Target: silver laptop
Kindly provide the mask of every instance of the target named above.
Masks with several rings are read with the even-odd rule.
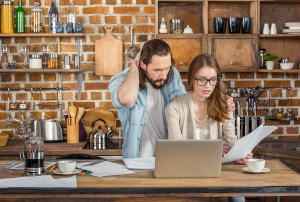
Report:
[[[190,178],[213,177],[220,177],[221,175],[222,156],[223,146],[222,140],[218,139],[219,140],[156,140],[155,157],[155,165],[154,176],[157,178]]]

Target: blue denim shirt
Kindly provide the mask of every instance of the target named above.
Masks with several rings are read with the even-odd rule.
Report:
[[[139,158],[139,147],[142,133],[145,121],[145,117],[147,108],[147,88],[141,90],[140,88],[136,102],[134,106],[130,108],[122,105],[119,101],[117,96],[119,87],[123,82],[126,78],[129,70],[128,68],[119,74],[112,77],[109,84],[109,90],[111,94],[112,103],[118,112],[118,116],[121,122],[123,131],[124,139],[122,151],[123,158]],[[175,98],[181,95],[186,93],[185,87],[182,83],[180,75],[176,68],[172,67],[174,68],[174,75],[173,80],[169,83],[164,85],[161,89],[162,94],[164,98],[165,106],[171,101]]]

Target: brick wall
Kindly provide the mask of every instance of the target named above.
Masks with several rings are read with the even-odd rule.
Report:
[[[76,20],[84,24],[83,32],[84,32],[81,62],[81,67],[84,71],[83,76],[83,83],[81,95],[81,99],[78,99],[77,82],[77,74],[3,74],[1,77],[1,88],[66,88],[67,90],[58,91],[54,90],[44,91],[1,91],[0,112],[0,119],[4,120],[6,118],[8,95],[10,100],[21,101],[23,100],[34,106],[32,110],[22,111],[8,110],[14,119],[19,113],[26,117],[32,112],[34,117],[38,118],[57,119],[61,119],[61,110],[67,107],[69,102],[73,101],[75,106],[81,106],[85,107],[86,111],[95,107],[101,107],[111,109],[117,115],[116,111],[113,107],[110,100],[110,95],[107,89],[110,76],[98,76],[94,75],[95,58],[94,45],[95,40],[101,39],[104,35],[105,31],[103,27],[106,25],[113,25],[113,36],[123,41],[123,50],[130,46],[130,27],[134,25],[135,31],[135,45],[141,47],[145,41],[155,37],[155,11],[154,0],[73,0],[78,12]],[[291,99],[290,104],[296,114],[298,114],[299,104],[298,93],[300,85],[298,78],[298,74],[260,73],[224,73],[224,77],[229,87],[255,87],[260,85],[266,88],[281,87],[285,88],[290,87],[292,88],[289,95]],[[73,68],[74,58],[77,52],[75,37],[64,37],[60,38],[52,37],[43,38],[39,37],[18,37],[14,38],[3,38],[1,42],[9,44],[11,52],[17,62],[17,68],[21,68],[23,59],[18,53],[18,48],[23,44],[30,44],[30,53],[40,52],[43,43],[47,43],[50,46],[51,52],[59,52],[62,58],[64,54],[70,55],[72,59],[71,66]],[[265,123],[279,126],[279,129],[274,133],[273,137],[297,138],[299,133],[298,121],[274,121]],[[272,91],[271,96],[271,106],[275,108],[287,108],[286,94],[286,89],[277,89]],[[66,16],[69,0],[57,0],[57,4],[60,12],[60,21],[66,24]],[[41,1],[43,13],[44,25],[44,32],[48,31],[48,17],[47,15],[50,4],[50,0]],[[26,31],[29,32],[30,10],[35,0],[23,1],[23,6],[26,13]],[[265,110],[264,106],[264,102],[268,100],[268,96],[267,91],[263,91],[260,96],[259,103],[259,111],[257,115],[262,116]],[[13,127],[5,127],[3,121],[0,124],[0,130],[13,134]],[[57,103],[56,100],[63,105],[56,108],[37,105],[42,103],[51,105]],[[130,60],[123,53],[124,69],[128,66]],[[186,72],[182,74],[184,84],[186,82]],[[242,108],[245,104],[244,100],[241,100]],[[15,9],[17,6],[18,1],[15,1]],[[62,119],[62,124],[64,127],[65,123]]]

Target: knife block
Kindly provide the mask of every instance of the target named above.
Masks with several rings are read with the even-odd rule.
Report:
[[[79,125],[77,124],[75,125],[67,125],[67,143],[73,144],[78,143],[79,143]]]

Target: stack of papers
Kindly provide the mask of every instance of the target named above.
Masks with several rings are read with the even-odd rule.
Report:
[[[42,176],[20,177],[14,178],[0,179],[0,188],[19,187],[68,187],[77,187],[77,181],[76,176],[68,177],[70,178],[55,179],[50,175],[40,175]],[[29,181],[30,179],[30,183],[28,183]]]
[[[90,175],[92,175],[98,177],[110,176],[119,175],[131,174],[134,173],[134,172],[127,169],[126,166],[119,164],[107,161],[105,161],[89,166],[84,166],[86,165],[90,163],[90,162],[81,163],[77,163],[77,167],[84,170],[89,171]]]

